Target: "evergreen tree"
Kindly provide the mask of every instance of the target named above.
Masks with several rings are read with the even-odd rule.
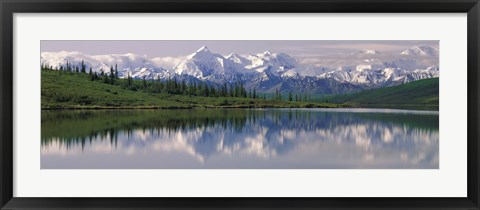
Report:
[[[112,64],[110,68],[109,80],[110,84],[114,84],[115,77],[115,73]]]
[[[194,96],[195,91],[193,83],[191,84],[189,84],[188,87],[188,95],[192,96],[193,94]]]
[[[105,74],[104,76],[103,74],[103,82],[107,84],[111,83],[110,82],[109,76]]]
[[[193,87],[193,95],[197,96],[199,91],[198,92],[198,87],[195,81],[194,80]]]
[[[221,93],[220,96],[225,97],[227,96],[228,90],[227,85],[225,82],[222,87]]]
[[[147,89],[147,87],[146,76],[143,76],[143,88],[146,89]]]
[[[115,78],[119,79],[117,78],[119,78],[118,73],[117,64],[115,64]]]
[[[243,85],[244,84],[240,82],[240,88],[239,86],[240,90],[240,96],[246,98],[246,90]]]
[[[173,90],[171,91],[175,94],[178,94],[179,92],[179,86],[177,82],[176,77],[173,81],[172,86]]]
[[[84,60],[82,60],[81,65],[81,72],[84,73],[86,72],[86,67],[84,63]]]
[[[217,97],[217,95],[218,97],[217,92],[214,86],[210,86],[210,91],[209,91],[211,96],[213,97]]]
[[[232,84],[230,84],[229,92],[229,96],[232,97],[234,97],[234,89]]]
[[[240,87],[238,83],[239,82],[235,83],[234,96],[235,97],[239,97],[240,95]]]
[[[202,83],[199,83],[195,85],[195,95],[197,96],[201,96],[202,94]]]
[[[185,81],[186,80],[182,81],[181,86],[181,93],[182,95],[186,95],[187,93],[187,86]]]
[[[89,69],[89,76],[91,81],[95,80],[92,70],[91,66]]]
[[[208,97],[210,96],[210,92],[209,88],[207,84],[205,84],[204,89],[204,95]]]
[[[130,76],[130,72],[129,71],[127,78],[127,82],[128,86],[131,86],[133,82],[132,79],[131,74]]]
[[[163,82],[160,82],[159,85],[159,91],[160,93],[164,93],[165,91],[165,86]]]

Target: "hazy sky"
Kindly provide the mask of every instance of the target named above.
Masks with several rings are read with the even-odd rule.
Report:
[[[132,53],[142,55],[146,55],[151,58],[155,57],[180,56],[184,56],[192,53],[203,46],[207,46],[213,52],[219,53],[223,55],[227,55],[233,52],[239,54],[245,54],[249,53],[253,54],[263,52],[267,50],[274,52],[283,52],[295,56],[310,56],[352,52],[363,49],[370,49],[383,52],[394,51],[399,52],[416,45],[420,45],[425,44],[437,48],[439,47],[439,41],[435,40],[412,40],[402,41],[394,40],[388,41],[384,40],[380,41],[375,40],[363,41],[333,40],[324,41],[322,40],[268,41],[264,40],[253,41],[245,40],[199,41],[195,40],[189,41],[146,41],[142,40],[114,41],[103,40],[95,41],[49,40],[41,41],[41,52],[47,52],[70,51],[77,51],[92,55],[109,54],[119,54]]]

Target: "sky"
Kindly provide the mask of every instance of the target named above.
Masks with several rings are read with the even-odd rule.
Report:
[[[89,40],[43,40],[41,43],[41,52],[76,51],[91,55],[118,54],[134,53],[140,55],[146,55],[150,58],[159,57],[170,57],[185,56],[194,52],[203,46],[207,46],[213,52],[227,55],[231,53],[244,54],[254,54],[266,51],[287,53],[293,56],[303,57],[343,53],[349,53],[364,49],[370,49],[379,51],[384,53],[393,52],[400,52],[413,46],[418,45],[428,45],[439,49],[439,40],[366,40],[362,41],[356,40],[257,40],[253,41],[249,40],[211,40],[207,41],[193,40]]]

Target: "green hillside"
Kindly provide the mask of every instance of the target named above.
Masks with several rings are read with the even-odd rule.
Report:
[[[357,93],[340,95],[335,95],[326,97],[322,100],[335,103],[347,103],[357,107],[409,107],[431,109],[438,109],[439,103],[439,78],[432,78],[430,79],[426,79],[415,81],[409,83],[396,86],[380,88],[378,89],[369,90]]]
[[[222,107],[223,108],[233,108],[268,107],[281,108],[290,107],[294,108],[311,107],[338,107],[347,105],[341,105],[329,103],[307,102],[295,102],[291,101],[267,99],[238,97],[207,97],[150,92],[148,89],[142,90],[143,86],[149,87],[155,85],[152,81],[148,81],[134,80],[130,86],[126,86],[127,79],[115,79],[114,84],[108,84],[100,79],[92,81],[88,73],[75,73],[50,70],[41,70],[41,103],[42,109],[103,109],[126,108],[212,108]]]

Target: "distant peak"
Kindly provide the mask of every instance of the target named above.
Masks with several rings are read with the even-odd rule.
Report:
[[[235,53],[230,53],[230,54],[225,57],[227,58],[243,58],[243,56]]]
[[[351,54],[356,55],[372,55],[379,54],[381,53],[375,50],[369,49],[363,49],[361,50],[360,50]]]
[[[271,55],[272,54],[269,50],[265,50],[267,51],[263,52],[263,54],[267,55]]]
[[[417,45],[405,50],[400,53],[403,55],[410,55],[427,56],[438,56],[438,49],[432,47],[428,45],[422,44],[424,45]]]
[[[362,49],[360,52],[367,54],[378,54],[378,51],[370,49]]]
[[[196,51],[197,52],[205,51],[205,52],[209,51],[208,47],[207,46],[203,46]]]
[[[200,56],[209,56],[214,54],[209,50],[207,46],[202,46],[202,47],[197,50],[197,51],[192,54],[191,54],[186,58],[192,58]]]

